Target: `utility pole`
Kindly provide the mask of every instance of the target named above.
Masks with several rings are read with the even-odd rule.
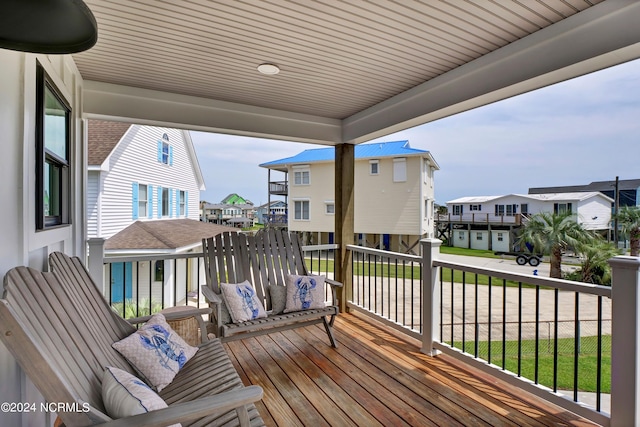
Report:
[[[618,227],[618,223],[619,201],[619,178],[620,177],[616,176],[615,184],[614,203],[614,241],[617,248],[619,244]]]

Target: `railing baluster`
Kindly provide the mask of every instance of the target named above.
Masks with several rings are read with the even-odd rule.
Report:
[[[575,294],[575,312],[574,329],[574,365],[573,398],[576,403],[578,400],[578,383],[579,359],[581,339],[580,334],[579,302],[579,294],[577,291]]]

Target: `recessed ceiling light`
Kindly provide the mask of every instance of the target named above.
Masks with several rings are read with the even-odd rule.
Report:
[[[258,66],[257,69],[260,73],[267,75],[275,75],[279,73],[280,71],[279,67],[276,65],[268,63],[263,63]]]

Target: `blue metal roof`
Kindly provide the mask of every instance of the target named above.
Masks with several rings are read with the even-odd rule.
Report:
[[[411,148],[407,139],[403,141],[398,141],[355,145],[355,159],[366,158],[374,158],[395,156],[393,157],[428,153],[429,151]],[[325,161],[334,161],[335,153],[335,149],[331,147],[327,148],[313,149],[306,150],[294,156],[264,163],[258,166],[268,168],[290,164],[310,163]]]

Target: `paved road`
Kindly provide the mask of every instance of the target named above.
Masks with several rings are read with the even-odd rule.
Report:
[[[517,264],[514,256],[503,256],[503,258],[490,258],[445,254],[438,254],[441,259],[452,262],[457,262],[465,264],[498,270],[521,273],[522,274],[533,274],[536,269],[539,276],[548,277],[549,273],[550,267],[548,262],[544,262],[535,267],[529,265],[521,266]],[[573,264],[569,264],[565,262],[562,266],[562,271],[570,271],[574,270],[578,267]]]

